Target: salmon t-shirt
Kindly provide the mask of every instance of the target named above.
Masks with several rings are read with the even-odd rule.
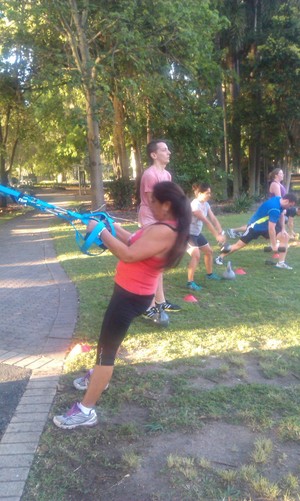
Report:
[[[139,209],[138,217],[138,221],[141,226],[152,224],[156,222],[147,198],[147,193],[152,193],[154,185],[160,182],[167,181],[171,181],[171,174],[164,169],[160,169],[155,166],[152,166],[147,169],[144,172],[141,179],[140,190],[140,195],[141,201]]]

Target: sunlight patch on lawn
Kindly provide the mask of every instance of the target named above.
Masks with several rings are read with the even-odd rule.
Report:
[[[288,348],[299,344],[299,340],[295,338],[295,331],[286,329],[283,337],[276,335],[276,330],[273,325],[266,329],[266,324],[260,327],[256,326],[252,328],[241,326],[241,328],[230,329],[196,329],[188,331],[163,331],[140,335],[134,334],[129,334],[123,344],[127,351],[130,359],[134,362],[147,362],[150,360],[154,363],[174,360],[178,359],[182,360],[190,358],[217,355],[223,355],[229,352],[249,353],[256,349],[265,350]],[[274,335],[266,335],[266,330]]]

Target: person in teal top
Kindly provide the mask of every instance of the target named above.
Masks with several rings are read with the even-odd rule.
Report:
[[[287,194],[282,197],[273,197],[263,203],[249,220],[246,230],[235,244],[221,248],[221,253],[215,260],[216,264],[222,265],[224,256],[230,254],[239,250],[245,246],[251,241],[256,239],[261,236],[270,240],[271,247],[273,251],[279,254],[278,261],[275,266],[282,269],[293,269],[285,262],[288,246],[289,236],[284,227],[284,211],[292,207],[297,203],[297,197],[293,194]],[[280,228],[275,225],[279,222],[282,223]],[[279,240],[279,247],[276,241]]]

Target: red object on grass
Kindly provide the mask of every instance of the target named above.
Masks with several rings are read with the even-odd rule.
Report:
[[[241,268],[239,268],[235,270],[235,273],[239,275],[245,275],[247,274],[245,270]]]
[[[79,355],[81,353],[88,352],[91,350],[91,346],[88,344],[78,343],[73,347],[68,356],[71,357]]]
[[[198,301],[193,295],[189,294],[190,295],[186,295],[184,298],[184,301],[189,302],[198,302]]]

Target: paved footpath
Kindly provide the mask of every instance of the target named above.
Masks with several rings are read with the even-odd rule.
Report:
[[[61,373],[66,352],[70,345],[77,318],[77,295],[75,287],[57,261],[48,228],[51,216],[34,210],[0,226],[0,363],[28,369],[32,371],[25,391],[9,424],[0,442],[0,501],[20,501],[32,462],[55,395],[59,377]],[[61,203],[62,195],[40,196],[54,203],[66,206],[68,203]]]

